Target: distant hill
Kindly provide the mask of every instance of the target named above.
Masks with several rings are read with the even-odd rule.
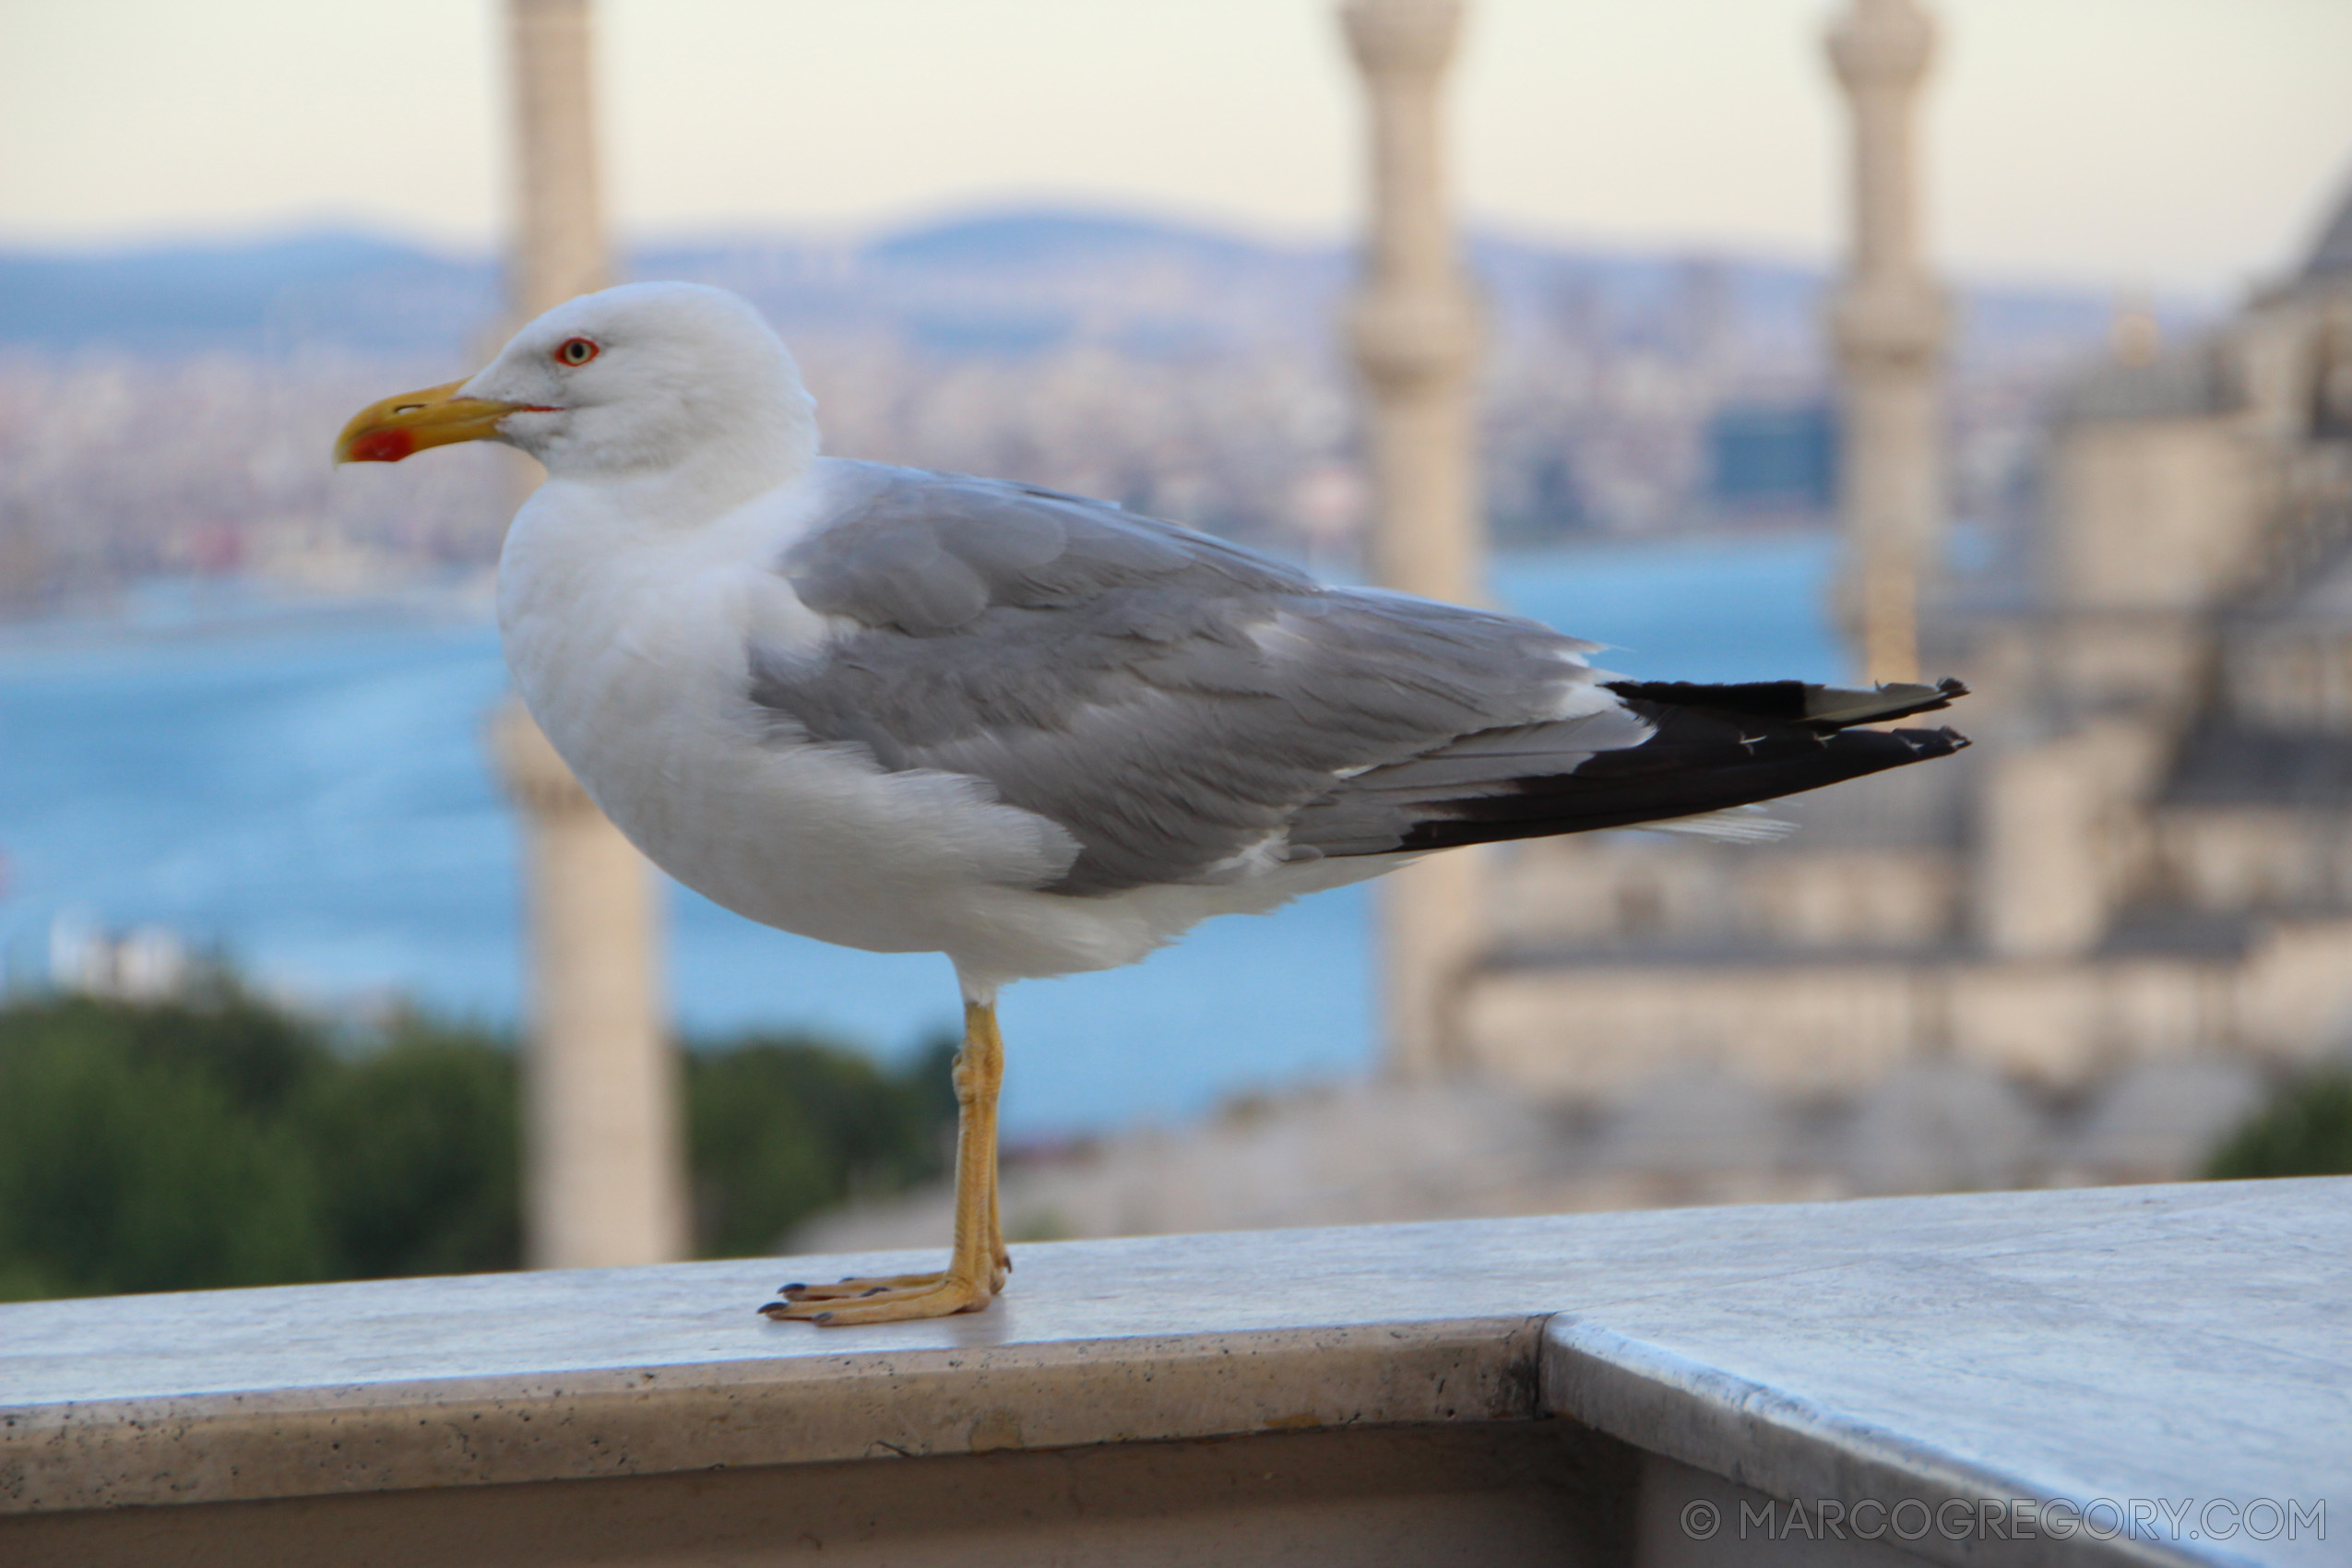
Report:
[[[628,259],[631,275],[697,278],[754,296],[790,335],[878,333],[927,354],[1019,357],[1084,338],[1133,354],[1182,354],[1249,339],[1327,340],[1335,302],[1352,270],[1351,252],[1337,244],[1287,246],[1165,219],[1063,210],[1007,210],[953,215],[847,245],[783,234],[643,247]],[[61,354],[94,349],[171,357],[221,351],[272,357],[326,349],[367,355],[466,357],[500,311],[496,267],[491,257],[440,255],[378,236],[335,232],[93,252],[0,252],[0,348]],[[1474,232],[1468,255],[1498,327],[1563,323],[1618,343],[1674,335],[1712,313],[1768,352],[1812,359],[1823,270],[1768,258],[1613,251]],[[2097,290],[2009,288],[1964,290],[1966,332],[1995,353],[2024,339],[2097,338],[2111,306]]]
[[[1037,269],[1064,270],[1075,266],[1126,266],[1179,261],[1200,267],[1247,267],[1262,263],[1269,253],[1265,246],[1221,232],[1127,215],[1047,211],[979,212],[936,220],[873,241],[861,253],[865,264],[887,268],[1014,270]]]
[[[479,319],[494,295],[495,270],[487,259],[452,259],[380,238],[329,232],[247,241],[94,252],[0,252],[0,345],[60,351],[97,348],[172,356],[208,350],[283,352],[317,340],[365,351],[410,351],[438,334],[452,316]]]

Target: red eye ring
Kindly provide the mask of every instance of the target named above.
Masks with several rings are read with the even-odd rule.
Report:
[[[596,358],[600,351],[599,345],[585,338],[573,338],[561,344],[554,351],[553,358],[561,364],[570,367],[584,365]]]

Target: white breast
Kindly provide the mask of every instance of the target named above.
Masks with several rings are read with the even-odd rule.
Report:
[[[518,516],[501,561],[500,619],[508,661],[528,707],[593,797],[657,865],[707,897],[754,920],[827,941],[879,950],[953,950],[968,937],[975,896],[1052,879],[1075,855],[1076,844],[1046,820],[995,802],[979,781],[933,772],[883,773],[861,748],[805,743],[748,702],[748,651],[754,637],[786,651],[814,646],[829,629],[770,567],[787,543],[822,510],[821,483],[802,481],[697,529],[671,531],[646,525],[593,491],[551,483]]]

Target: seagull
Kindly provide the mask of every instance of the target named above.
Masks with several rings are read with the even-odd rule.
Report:
[[[1372,588],[1324,586],[1290,564],[1190,529],[1039,486],[820,456],[814,402],[788,350],[748,301],[706,286],[648,281],[575,298],[530,322],[478,375],[371,405],[341,432],[337,461],[394,461],[448,443],[497,440],[539,458],[548,477],[515,516],[499,563],[498,612],[505,657],[527,707],[600,808],[658,866],[725,908],[783,931],[876,952],[944,952],[961,983],[966,1033],[953,1073],[959,1107],[953,1244],[944,1271],[786,1287],[766,1314],[839,1326],[984,1310],[1011,1270],[997,1208],[996,1106],[1004,1063],[995,1001],[1008,982],[1134,964],[1207,917],[1274,908],[1459,846],[1647,824],[1740,839],[1759,833],[1735,808],[1958,750],[1954,731],[1857,728],[1947,707],[1959,682],[1845,690],[1789,681],[1720,685],[1627,680],[1591,666],[1599,646],[1517,617]]]

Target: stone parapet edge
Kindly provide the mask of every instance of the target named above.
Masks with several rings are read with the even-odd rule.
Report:
[[[766,1360],[24,1407],[0,1414],[0,1515],[647,1475],[704,1469],[1213,1437],[1312,1428],[1535,1419],[1542,1316],[1512,1316],[992,1347]]]
[[[1954,1541],[1933,1526],[1937,1509],[1962,1503],[1973,1520],[1987,1509],[2005,1521],[2018,1503],[2085,1504],[2089,1499],[2059,1496],[2006,1472],[1967,1461],[1872,1423],[1856,1420],[1775,1388],[1720,1371],[1563,1313],[1547,1319],[1540,1363],[1544,1413],[1577,1420],[1633,1445],[1782,1499],[1837,1499],[1849,1510],[1867,1499],[1886,1509],[1914,1500],[1925,1505],[1928,1524],[1918,1539],[1879,1537],[1901,1550],[1961,1568],[2073,1568],[2192,1564],[2199,1568],[2252,1568],[2258,1560],[2186,1542],[2102,1539],[2080,1530],[2069,1538],[2003,1538],[1989,1530],[1969,1527]]]

